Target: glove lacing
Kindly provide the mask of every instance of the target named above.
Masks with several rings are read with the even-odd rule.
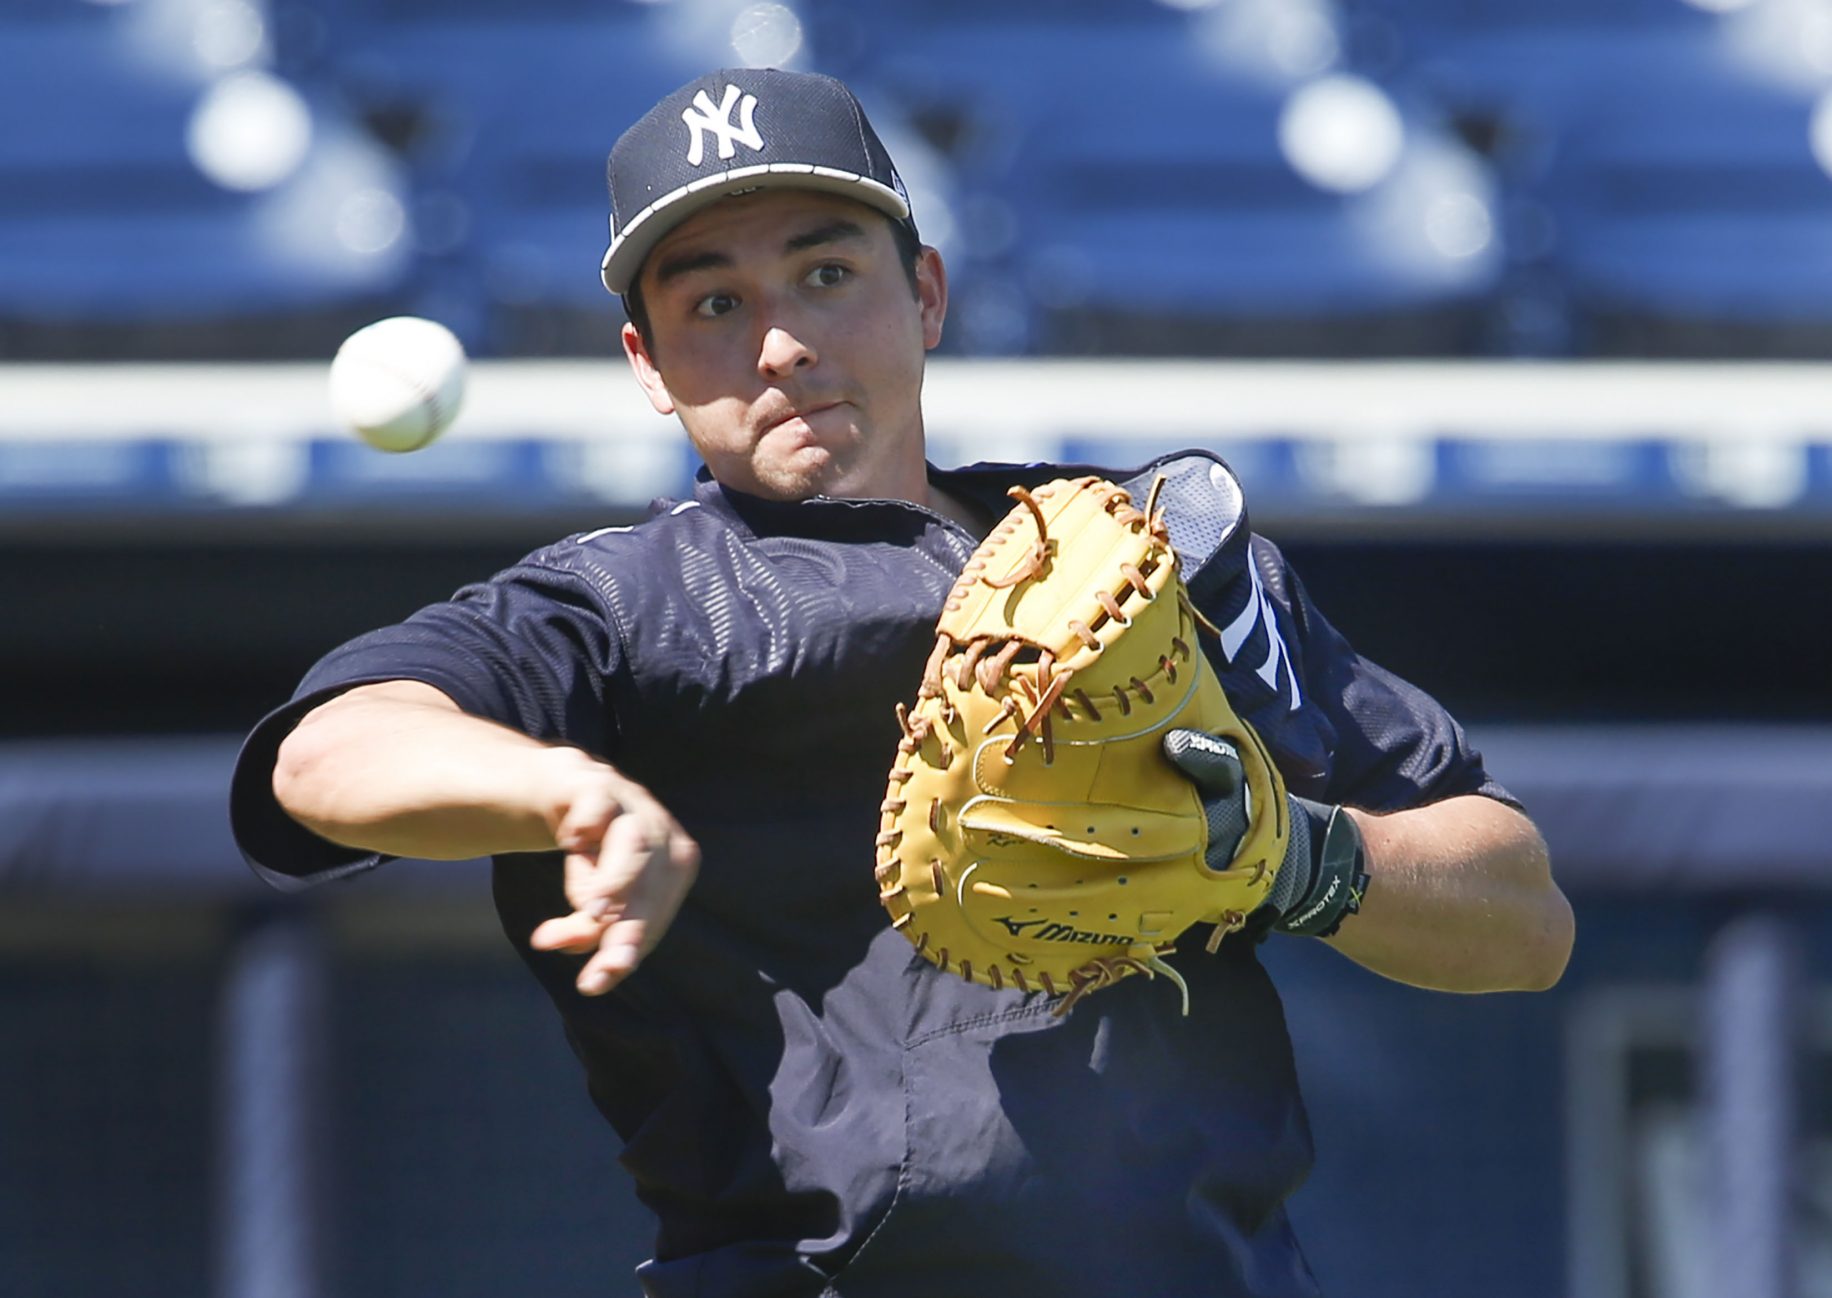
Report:
[[[1084,690],[1068,688],[1075,671],[1057,666],[1055,652],[1014,638],[1001,643],[989,635],[964,644],[957,660],[949,662],[957,642],[941,632],[924,669],[918,701],[943,695],[943,669],[953,672],[957,687],[965,691],[976,681],[987,695],[1000,693],[1009,676],[1029,706],[1003,756],[1009,761],[1033,736],[1039,740],[1046,766],[1054,762],[1052,719],[1076,720],[1072,702],[1092,721],[1101,721],[1100,701],[1131,715],[1133,694],[1148,704],[1155,702],[1152,681],[1178,682],[1179,663],[1188,663],[1193,651],[1187,639],[1172,637],[1170,654],[1160,655],[1158,671],[1116,686],[1099,700]],[[970,559],[945,606],[950,612],[959,608],[974,580],[1002,590],[1044,575],[1053,550],[1043,510],[1027,487],[1014,486],[1006,494],[1028,507],[1038,535],[1025,555],[1003,577],[985,575],[981,556]],[[1108,618],[1124,626],[1130,621],[1124,606],[1132,598],[1153,599],[1147,579],[1159,561],[1147,558],[1142,565],[1119,564],[1124,585],[1118,593],[1102,589],[1093,595],[1102,610],[1091,624],[1071,617],[1065,626],[1085,646],[1098,654],[1103,646],[1095,633]],[[1106,509],[1122,526],[1147,533],[1169,551],[1169,529],[1156,504],[1166,479],[1156,478],[1143,510],[1133,505],[1127,492],[1115,488],[1103,502]],[[913,724],[901,704],[897,714],[906,741],[918,747],[929,731],[920,718]],[[1220,632],[1179,589],[1179,605],[1191,624],[1219,637]],[[1025,708],[1007,693],[999,714],[980,732],[985,736]],[[1029,653],[1035,653],[1035,675],[1010,675],[1012,667]],[[993,537],[1008,535],[1016,525],[1015,514],[1000,525]]]
[[[958,642],[942,631],[924,667],[917,703],[939,697],[942,724],[951,724],[958,714],[944,695],[943,671],[951,672],[963,692],[977,682],[986,694],[998,694],[1010,679],[1030,706],[1003,754],[1009,762],[1033,735],[1039,741],[1045,766],[1054,762],[1053,718],[1077,720],[1071,701],[1092,721],[1101,721],[1100,703],[1085,690],[1068,688],[1075,670],[1058,666],[1054,652],[1019,639],[975,638],[951,661]],[[1175,953],[1175,944],[1165,943],[1140,956],[1095,956],[1071,974],[1071,986],[1062,990],[1047,972],[1037,974],[1037,988],[1061,999],[1052,1014],[1065,1015],[1086,995],[1116,982],[1128,973],[1163,974],[1180,990],[1183,1014],[1189,1013],[1189,992],[1185,978],[1162,958]],[[988,576],[979,554],[969,561],[944,607],[957,611],[975,580],[1000,590],[1045,574],[1053,551],[1043,510],[1028,488],[1014,485],[1006,494],[1026,506],[1035,522],[1038,536],[1024,556],[1004,576]],[[1108,618],[1124,625],[1130,620],[1124,605],[1133,598],[1154,599],[1147,578],[1161,561],[1147,558],[1141,565],[1121,563],[1122,590],[1095,592],[1101,610],[1091,624],[1072,618],[1065,625],[1085,647],[1098,653],[1103,646],[1095,633]],[[942,767],[952,763],[953,747],[931,722],[899,702],[895,713],[902,736],[891,780],[900,787],[915,776],[907,764],[933,735]],[[1151,681],[1178,682],[1179,663],[1189,663],[1194,649],[1185,638],[1172,637],[1170,654],[1160,655],[1158,671],[1115,686],[1099,700],[1130,716],[1135,695],[1147,704],[1155,702]],[[1176,561],[1166,521],[1156,505],[1166,480],[1156,477],[1143,510],[1133,505],[1129,494],[1118,488],[1106,496],[1103,507],[1123,526],[1148,532]],[[875,872],[883,901],[901,894],[894,852],[903,831],[891,828],[876,836],[881,860]],[[1219,638],[1221,632],[1178,587],[1179,608],[1191,624]],[[916,951],[947,971],[951,956],[946,948],[932,949],[926,932],[915,936]],[[1007,693],[999,712],[980,732],[987,736],[1024,708]],[[1024,958],[1010,952],[1012,985],[1027,993],[1034,989],[1022,966]],[[880,803],[881,814],[901,814],[908,803],[893,794]],[[941,859],[930,861],[936,892],[946,892],[947,880]],[[1035,677],[1011,672],[1028,651],[1035,654]],[[993,989],[1002,988],[1006,977],[996,962],[984,970]],[[908,926],[915,914],[906,911],[892,920],[894,930]],[[993,534],[1006,536],[1018,525],[1013,514]],[[974,977],[970,961],[955,961],[962,977]],[[932,830],[941,812],[938,800],[928,811]]]

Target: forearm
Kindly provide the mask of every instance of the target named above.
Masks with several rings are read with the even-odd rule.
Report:
[[[1349,918],[1329,942],[1339,951],[1373,971],[1414,986],[1460,992],[1544,989],[1562,975],[1572,945],[1573,921],[1570,906],[1552,879],[1544,842],[1526,817],[1493,799],[1472,795],[1389,815],[1353,812],[1363,833],[1369,882],[1360,913]]]
[[[458,859],[504,851],[540,850],[554,847],[555,792],[569,768],[592,762],[578,750],[555,747],[461,711],[437,689],[412,682],[394,682],[355,689],[312,711],[281,746],[272,784],[281,806],[300,823],[332,842],[387,854],[435,859]]]

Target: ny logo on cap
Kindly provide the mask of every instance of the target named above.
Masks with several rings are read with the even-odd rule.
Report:
[[[695,95],[692,106],[681,114],[690,129],[690,142],[687,158],[689,164],[697,167],[702,163],[704,138],[708,131],[717,137],[719,159],[731,159],[735,154],[735,145],[741,142],[756,151],[763,151],[764,143],[754,126],[754,112],[757,102],[755,95],[743,94],[741,104],[739,87],[727,83],[720,106],[715,107],[705,89]],[[730,120],[734,103],[739,105],[741,124],[735,127]]]

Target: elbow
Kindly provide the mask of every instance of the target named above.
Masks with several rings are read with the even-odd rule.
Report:
[[[1560,982],[1567,968],[1575,940],[1575,918],[1572,906],[1553,878],[1549,849],[1539,831],[1522,817],[1519,822],[1524,831],[1517,840],[1515,862],[1526,899],[1521,912],[1522,922],[1516,945],[1519,959],[1511,989],[1529,992],[1548,991]]]
[[[330,759],[331,747],[321,725],[314,725],[311,714],[280,742],[271,779],[272,792],[280,807],[290,816],[308,829],[322,833],[328,825],[325,813],[330,801],[326,783],[335,766]]]
[[[1530,849],[1533,902],[1528,911],[1530,918],[1521,945],[1525,957],[1518,991],[1546,991],[1557,985],[1567,968],[1575,941],[1575,916],[1569,901],[1553,879],[1548,850],[1543,838],[1534,830],[1531,836]]]
[[[1568,965],[1575,941],[1575,918],[1568,900],[1556,886],[1548,883],[1547,895],[1542,901],[1532,928],[1521,943],[1524,958],[1514,990],[1533,992],[1550,990],[1560,982]]]

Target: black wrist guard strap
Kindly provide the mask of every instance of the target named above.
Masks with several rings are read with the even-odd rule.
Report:
[[[1312,872],[1308,889],[1284,913],[1274,927],[1283,932],[1297,935],[1325,937],[1335,934],[1346,917],[1358,912],[1368,883],[1363,842],[1356,821],[1341,807],[1321,804],[1293,796],[1289,798],[1294,816],[1309,817]]]

